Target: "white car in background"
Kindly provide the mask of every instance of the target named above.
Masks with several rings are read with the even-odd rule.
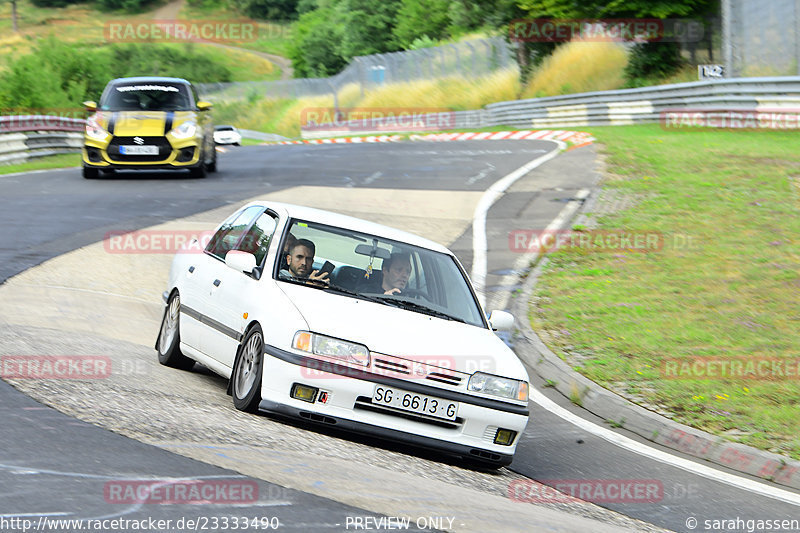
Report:
[[[219,125],[214,128],[213,138],[216,144],[231,144],[239,146],[242,140],[242,137],[238,130],[234,126],[228,125]]]
[[[164,298],[166,306],[156,346],[160,363],[189,370],[197,361],[227,379],[235,407],[243,411],[274,413],[446,452],[495,469],[510,463],[529,416],[528,401],[529,378],[522,363],[493,330],[511,328],[513,316],[497,310],[486,318],[460,261],[446,248],[421,237],[351,217],[309,208],[265,201],[251,203],[238,210],[218,227],[204,250],[195,240],[174,257]],[[301,269],[288,270],[285,247],[292,241],[314,242],[312,278],[329,271],[328,282],[313,282]],[[407,282],[401,292],[382,290],[383,267],[396,257],[405,257]],[[302,245],[292,248],[294,256],[310,251]]]

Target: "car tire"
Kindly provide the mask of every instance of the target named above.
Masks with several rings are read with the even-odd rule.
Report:
[[[99,176],[99,171],[97,168],[89,167],[84,165],[82,168],[82,172],[83,178],[88,179],[97,179]]]
[[[239,410],[254,413],[258,411],[258,407],[261,400],[261,387],[263,363],[263,352],[264,342],[262,328],[256,324],[248,332],[239,349],[231,376],[231,389],[234,405]]]
[[[180,315],[180,299],[179,295],[176,291],[170,298],[167,306],[164,312],[162,323],[156,343],[156,349],[158,353],[159,362],[163,365],[184,370],[190,370],[194,365],[195,361],[185,356],[180,350],[180,329],[179,325]]]
[[[196,167],[190,168],[190,175],[192,178],[201,179],[206,177],[206,168],[205,163],[201,157],[201,160]]]
[[[208,166],[207,164],[207,169],[208,171],[213,173],[217,171],[217,151],[215,146],[213,149],[213,157],[211,162]]]

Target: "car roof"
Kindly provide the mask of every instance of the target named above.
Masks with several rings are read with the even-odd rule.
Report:
[[[190,85],[192,84],[188,81],[182,78],[145,76],[143,77],[132,77],[118,78],[110,81],[111,84],[124,83],[151,83],[156,82],[179,83]]]
[[[290,217],[317,222],[335,227],[339,227],[371,234],[444,253],[449,255],[453,255],[449,249],[442,245],[423,237],[387,226],[342,214],[310,207],[266,200],[252,202],[245,207],[252,205],[263,205]]]

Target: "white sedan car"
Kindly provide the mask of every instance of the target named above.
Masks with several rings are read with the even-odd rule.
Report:
[[[242,136],[235,126],[225,125],[219,125],[214,128],[213,138],[216,144],[227,144],[240,145],[242,140]]]
[[[522,363],[493,330],[511,328],[513,316],[496,310],[486,318],[461,263],[447,248],[415,235],[354,218],[315,209],[265,201],[248,204],[229,217],[216,230],[204,250],[194,241],[174,257],[164,298],[166,306],[156,346],[160,363],[189,370],[196,361],[227,378],[236,409],[289,416],[446,452],[492,468],[509,464],[528,419],[528,376]]]

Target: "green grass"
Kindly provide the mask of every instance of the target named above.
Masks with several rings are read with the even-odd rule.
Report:
[[[0,165],[0,174],[9,174],[19,172],[26,172],[35,170],[52,169],[68,167],[79,167],[81,163],[81,155],[77,154],[63,154],[38,158],[28,162],[5,165]]]
[[[607,156],[609,177],[604,188],[639,202],[622,211],[597,217],[599,229],[653,232],[665,237],[661,251],[593,253],[575,248],[554,253],[535,293],[541,298],[531,312],[533,326],[549,333],[552,348],[563,357],[582,355],[579,371],[593,380],[641,402],[668,411],[675,420],[751,445],[800,459],[800,377],[760,379],[677,379],[664,376],[667,360],[689,361],[699,357],[727,360],[757,358],[796,361],[800,354],[800,313],[797,306],[800,285],[800,156],[794,131],[668,130],[653,126],[590,128]]]

